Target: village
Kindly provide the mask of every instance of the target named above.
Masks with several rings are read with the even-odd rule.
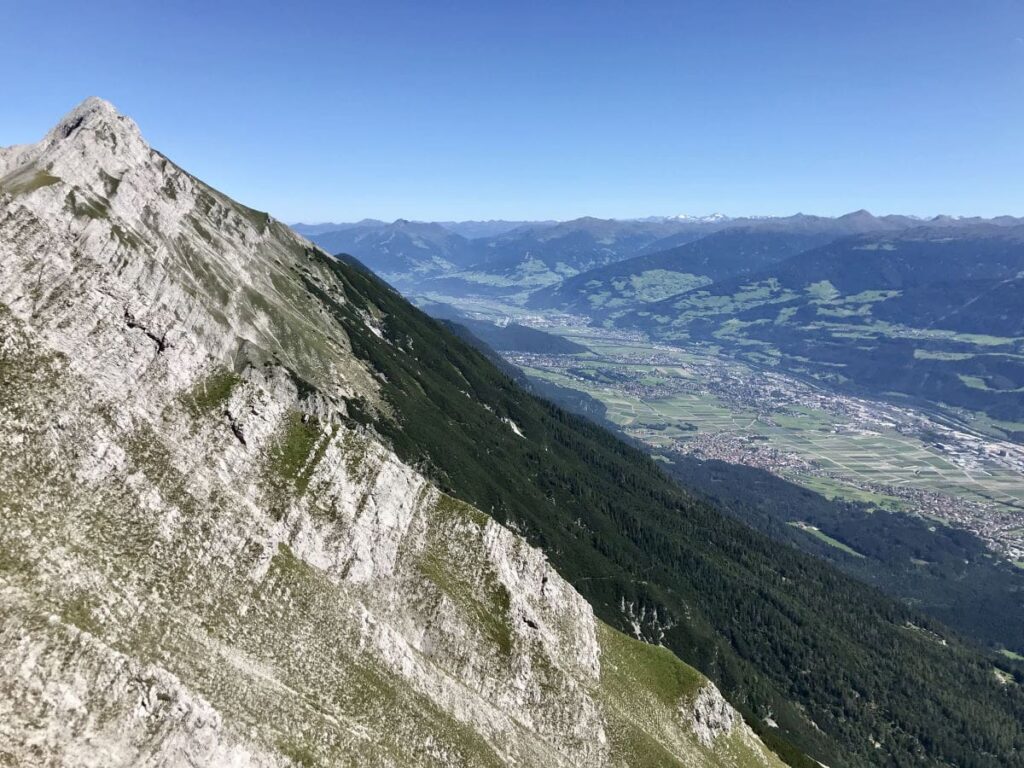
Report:
[[[757,369],[713,353],[702,354],[648,342],[635,334],[589,330],[586,337],[574,337],[590,346],[593,354],[573,355],[506,353],[508,360],[531,374],[587,392],[608,406],[608,418],[627,434],[653,448],[755,467],[834,495],[870,501],[972,531],[987,541],[994,551],[1012,561],[1024,563],[1024,446],[986,436],[912,407],[846,395],[778,371]]]

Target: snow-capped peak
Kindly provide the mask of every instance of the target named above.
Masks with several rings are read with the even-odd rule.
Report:
[[[674,216],[668,217],[671,220],[684,221],[698,223],[714,223],[729,220],[730,216],[716,212],[702,216],[695,216],[687,214],[679,214]]]

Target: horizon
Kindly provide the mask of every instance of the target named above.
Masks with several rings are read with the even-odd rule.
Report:
[[[570,220],[583,217],[635,219],[660,211],[710,211],[780,217],[802,209],[831,217],[862,208],[926,217],[942,214],[989,217],[1024,213],[1024,155],[1018,143],[1024,119],[1024,5],[1016,0],[993,0],[939,8],[923,0],[842,8],[805,1],[757,4],[732,2],[657,3],[637,10],[607,2],[507,9],[452,2],[437,8],[396,1],[373,7],[225,3],[164,8],[114,2],[101,8],[16,6],[0,12],[8,33],[10,59],[34,63],[10,83],[0,110],[1,144],[34,142],[73,105],[95,92],[135,119],[152,145],[229,195],[285,221],[438,220]],[[37,29],[47,30],[47,56],[37,56]]]
[[[923,223],[945,218],[960,220],[978,219],[982,221],[989,221],[1002,218],[1024,218],[1010,213],[997,214],[990,216],[965,215],[942,212],[929,215],[921,215],[892,212],[877,214],[867,209],[862,208],[835,215],[827,215],[803,211],[788,214],[772,215],[750,214],[728,214],[717,211],[707,214],[681,214],[669,215],[655,214],[629,217],[617,216],[598,217],[586,214],[566,219],[541,218],[537,219],[512,219],[497,217],[470,219],[443,218],[439,219],[422,219],[400,216],[394,218],[371,216],[352,221],[339,219],[311,220],[296,220],[283,222],[292,227],[315,227],[331,225],[356,225],[364,223],[379,223],[387,225],[403,222],[426,224],[454,224],[511,222],[529,224],[551,223],[560,224],[589,219],[626,222],[633,221],[688,219],[698,221],[720,217],[724,220],[761,220],[795,218],[800,216],[837,219],[864,213],[875,218],[902,217],[919,220]]]

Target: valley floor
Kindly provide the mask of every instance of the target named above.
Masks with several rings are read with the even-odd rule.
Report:
[[[773,370],[757,368],[724,355],[715,346],[693,345],[684,349],[653,342],[639,334],[594,327],[577,315],[533,315],[513,305],[443,296],[443,300],[468,313],[494,320],[510,317],[584,345],[590,351],[574,355],[505,353],[506,358],[532,376],[585,392],[606,404],[608,420],[655,451],[666,450],[760,468],[831,497],[869,502],[888,509],[910,512],[974,532],[988,543],[995,553],[1024,568],[1024,446],[984,434],[984,424],[905,406],[839,394]]]

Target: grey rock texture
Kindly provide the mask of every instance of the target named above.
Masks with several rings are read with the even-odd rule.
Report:
[[[402,463],[377,436],[345,419],[346,399],[356,395],[381,408],[377,380],[304,285],[310,281],[341,302],[346,292],[313,246],[270,217],[239,205],[184,172],[145,143],[134,123],[100,99],[89,99],[64,118],[40,143],[0,150],[0,699],[0,764],[52,766],[416,766],[778,765],[708,681],[663,650],[627,638],[596,621],[589,605],[524,541],[477,510],[440,492],[413,468]],[[387,317],[366,317],[365,323],[380,328]]]

